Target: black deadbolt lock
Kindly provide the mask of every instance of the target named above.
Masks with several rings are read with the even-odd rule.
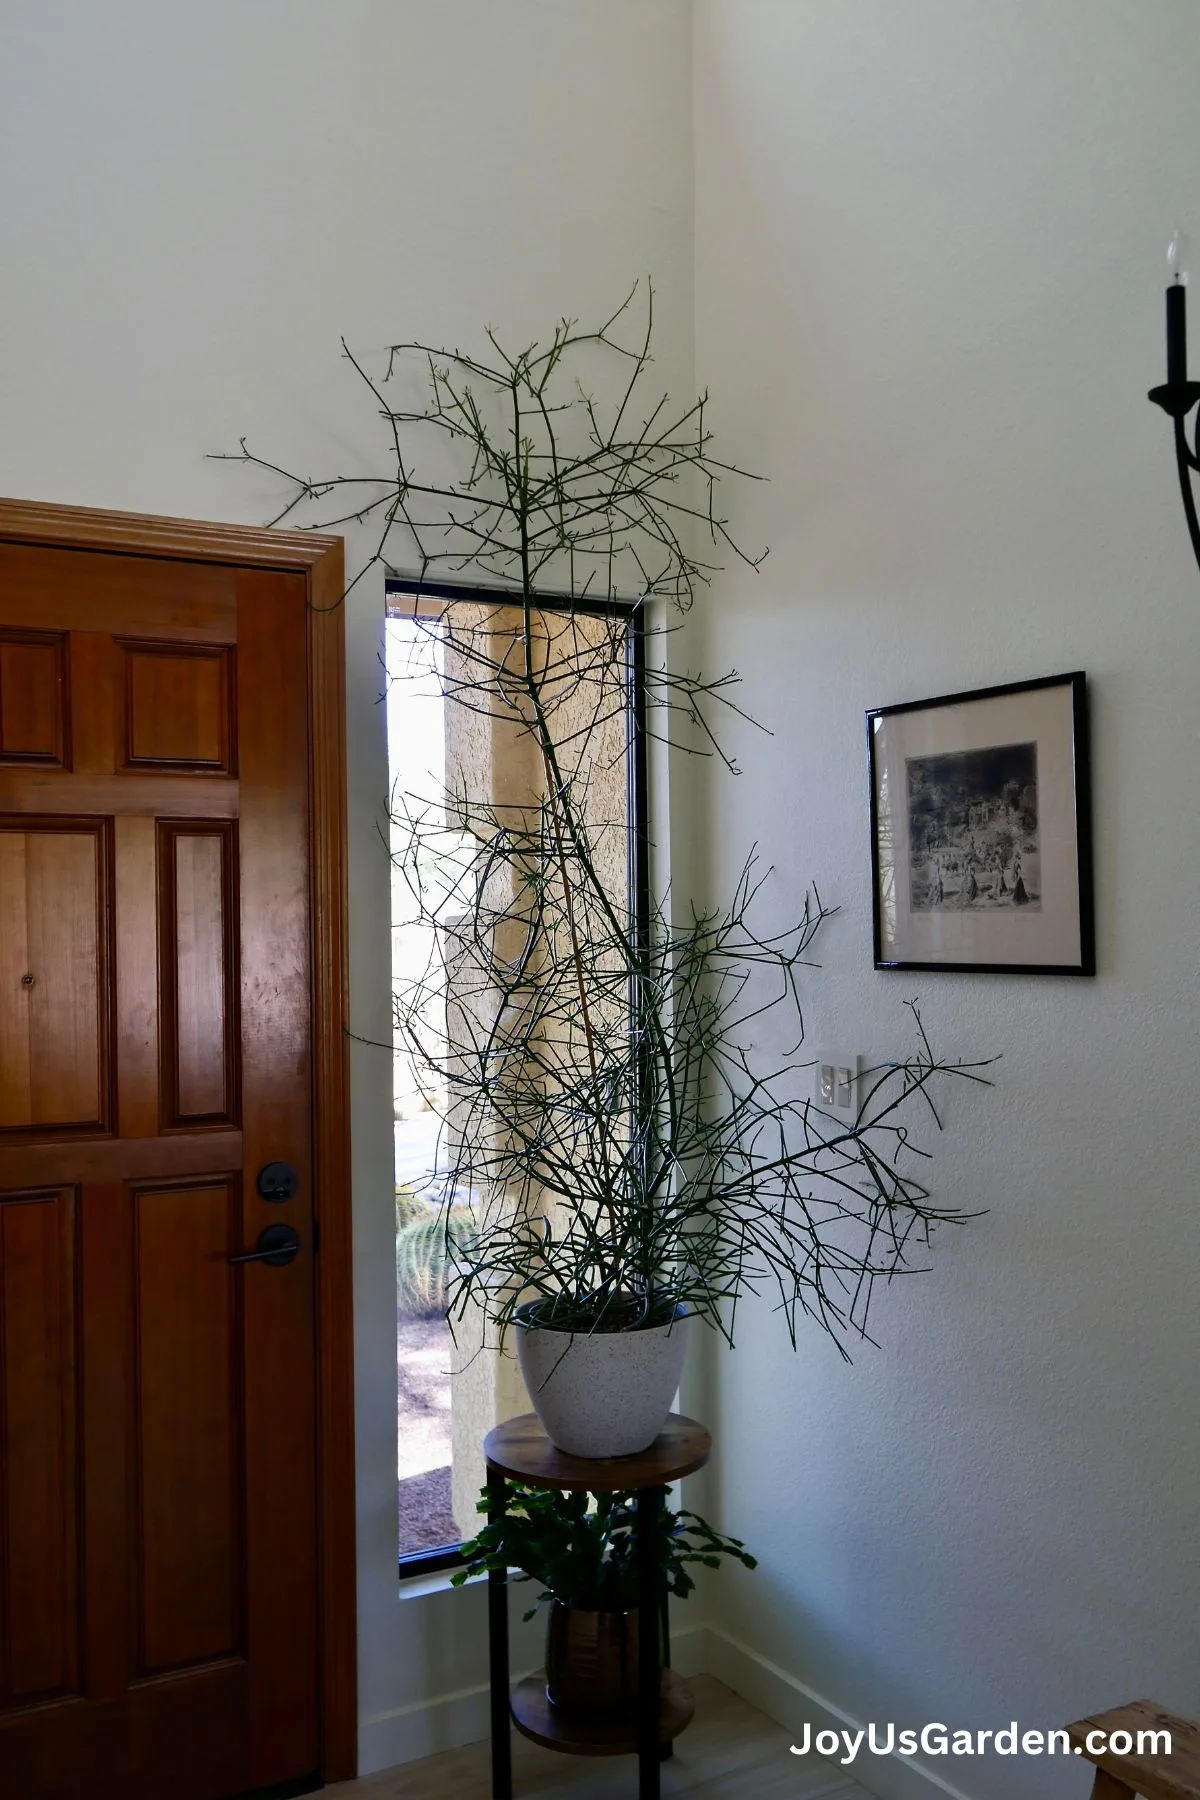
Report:
[[[258,1195],[270,1202],[285,1202],[296,1194],[300,1185],[298,1173],[290,1164],[276,1161],[263,1166],[258,1173],[256,1184]]]

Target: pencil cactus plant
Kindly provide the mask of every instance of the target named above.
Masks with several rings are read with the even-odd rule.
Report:
[[[814,889],[785,930],[759,929],[764,874],[751,856],[729,901],[681,920],[654,897],[634,909],[611,840],[628,826],[596,803],[597,772],[625,725],[733,765],[719,723],[740,712],[734,675],[703,676],[681,667],[670,635],[727,554],[746,560],[716,502],[721,482],[744,473],[714,454],[704,395],[680,409],[651,388],[652,295],[635,328],[636,290],[607,321],[588,331],[563,318],[543,342],[509,350],[490,332],[480,354],[409,342],[393,346],[378,376],[342,345],[382,423],[387,465],[376,475],[292,476],[242,445],[237,456],[291,483],[277,522],[303,515],[325,529],[353,521],[371,536],[368,561],[418,582],[446,574],[493,582],[513,621],[501,637],[463,624],[451,598],[428,626],[442,634],[445,702],[522,737],[530,746],[537,788],[515,802],[463,784],[398,802],[399,859],[433,948],[429,967],[396,995],[397,1025],[433,1092],[445,1095],[443,1234],[452,1320],[476,1304],[499,1331],[516,1321],[590,1336],[663,1327],[686,1309],[732,1341],[738,1299],[767,1288],[792,1339],[806,1314],[840,1344],[866,1334],[874,1285],[918,1264],[933,1228],[968,1215],[933,1198],[914,1136],[914,1108],[937,1129],[936,1088],[947,1079],[983,1081],[982,1065],[938,1056],[913,1005],[911,1052],[867,1072],[857,1115],[848,1120],[813,1103],[801,1004],[813,942],[829,913]],[[603,601],[619,615],[568,634],[550,655],[542,604],[551,595],[578,621]],[[630,712],[629,626],[645,633],[644,688]],[[456,1021],[449,1037],[430,1025],[449,998]],[[474,1207],[469,1232],[460,1227],[463,1196]]]

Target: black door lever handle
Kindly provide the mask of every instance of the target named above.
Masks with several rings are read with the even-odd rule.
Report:
[[[300,1249],[300,1239],[296,1230],[290,1225],[279,1224],[266,1227],[261,1232],[254,1250],[230,1256],[227,1261],[233,1265],[264,1261],[274,1266],[286,1266],[292,1262]]]

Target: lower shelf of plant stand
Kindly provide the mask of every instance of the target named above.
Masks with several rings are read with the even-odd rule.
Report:
[[[551,1704],[547,1696],[544,1671],[538,1671],[518,1683],[511,1692],[511,1713],[514,1724],[525,1736],[546,1747],[563,1752],[589,1756],[632,1754],[638,1749],[636,1720],[623,1715],[567,1715]],[[672,1670],[663,1670],[659,1719],[659,1742],[664,1745],[681,1733],[694,1716],[694,1701],[689,1685]]]

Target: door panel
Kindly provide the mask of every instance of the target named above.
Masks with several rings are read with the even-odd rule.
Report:
[[[241,1496],[244,1490],[240,1411],[242,1379],[237,1284],[227,1257],[239,1249],[239,1199],[235,1178],[219,1178],[204,1185],[135,1189],[133,1199],[137,1391],[134,1409],[139,1492],[138,1547],[139,1636],[138,1675],[143,1677],[244,1652]]]
[[[0,543],[0,1502],[0,1791],[35,1800],[207,1800],[315,1771],[319,1755],[308,701],[308,613],[302,574]],[[289,1267],[229,1262],[274,1222],[294,1225],[302,1248]],[[256,1170],[275,1159],[300,1171],[300,1193],[281,1206],[256,1194]]]
[[[80,1552],[75,1501],[76,1445],[75,1193],[64,1188],[56,1192],[14,1194],[0,1202],[0,1369],[0,1583],[6,1626],[0,1645],[0,1704],[18,1704],[77,1689],[79,1658],[77,1599]]]
[[[65,639],[62,634],[9,631],[0,631],[0,761],[16,761],[62,765],[64,760],[66,727],[65,714]]]
[[[233,744],[233,652],[227,648],[162,644],[155,645],[126,641],[120,645],[124,655],[123,767],[132,768],[160,767],[228,774],[235,774]]]
[[[162,1029],[161,1057],[164,1128],[236,1123],[237,1107],[238,989],[237,985],[236,826],[228,822],[182,823],[172,821],[158,824],[158,912],[161,934],[160,965]]]
[[[0,1131],[33,1131],[57,1128],[106,1130],[108,1125],[109,1013],[106,988],[110,861],[106,821],[13,820],[0,817],[0,1114]]]

